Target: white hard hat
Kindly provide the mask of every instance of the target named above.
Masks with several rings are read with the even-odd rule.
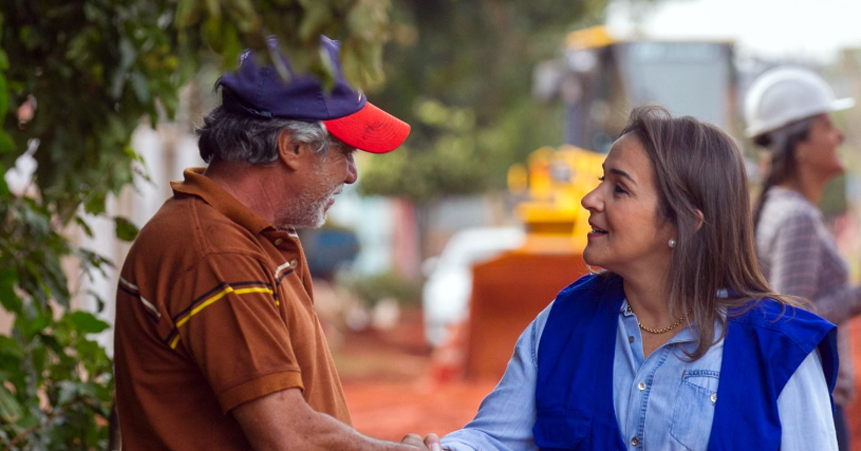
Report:
[[[848,109],[854,105],[854,100],[850,98],[836,99],[832,89],[820,76],[810,70],[794,67],[782,67],[767,71],[756,79],[745,95],[744,114],[747,125],[746,133],[747,137],[754,137],[773,131],[798,120],[824,113]]]

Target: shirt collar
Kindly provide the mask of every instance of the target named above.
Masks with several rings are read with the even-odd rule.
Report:
[[[184,178],[183,182],[170,182],[175,198],[187,195],[198,197],[234,222],[242,226],[256,235],[267,229],[274,229],[273,225],[261,218],[250,209],[241,203],[229,193],[203,174],[205,168],[190,168],[185,170],[183,174]]]
[[[678,333],[668,340],[666,344],[682,343],[691,342],[699,340],[700,334],[699,330],[696,324],[692,324],[679,331]],[[626,298],[622,304],[620,310],[620,314],[624,317],[634,317],[634,313],[628,309],[628,302]],[[723,331],[723,328],[719,319],[715,319],[715,336],[717,337],[721,335]],[[725,317],[726,313],[725,309],[721,307],[721,316]],[[631,319],[636,321],[636,317]]]

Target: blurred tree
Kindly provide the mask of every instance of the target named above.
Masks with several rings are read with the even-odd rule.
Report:
[[[302,0],[296,1],[206,0],[4,0],[0,5],[0,110],[3,126],[0,132],[0,176],[7,173],[25,151],[39,162],[28,194],[10,190],[4,177],[0,177],[0,304],[15,319],[11,329],[0,335],[0,429],[0,450],[105,450],[112,389],[111,361],[104,350],[87,336],[109,327],[91,313],[70,309],[71,294],[60,262],[67,257],[78,257],[87,275],[113,264],[92,251],[75,247],[61,232],[73,222],[91,236],[84,214],[105,215],[105,199],[131,183],[140,158],[129,145],[131,133],[144,119],[153,125],[161,118],[171,118],[178,104],[178,88],[198,70],[205,54],[221,54],[225,67],[234,65],[243,47],[265,48],[265,37],[275,33],[299,72],[307,70],[326,76],[328,66],[320,59],[319,34],[342,39],[345,72],[358,85],[381,81],[381,48],[388,31],[389,0]],[[116,217],[116,234],[120,239],[132,240],[138,231],[128,220]]]
[[[383,89],[374,95],[375,101],[412,125],[411,135],[402,148],[386,158],[372,158],[362,169],[359,186],[362,193],[405,197],[414,203],[420,238],[421,255],[427,256],[426,240],[430,209],[434,202],[450,195],[466,195],[504,188],[508,168],[514,163],[524,161],[529,153],[541,146],[559,146],[563,138],[561,105],[541,103],[532,96],[532,75],[537,63],[560,55],[567,31],[600,23],[608,0],[590,0],[577,2],[497,0],[462,2],[451,0],[403,0],[396,3],[393,11],[392,39],[383,62],[389,77]]]
[[[390,74],[384,89],[375,95],[375,100],[412,125],[413,129],[405,146],[389,158],[372,159],[363,172],[360,186],[364,193],[405,196],[420,204],[447,195],[470,194],[504,186],[506,172],[511,164],[523,161],[528,153],[543,145],[559,145],[562,140],[562,114],[559,105],[542,104],[532,97],[532,72],[539,61],[560,56],[566,31],[600,22],[607,0],[574,2],[495,0],[460,2],[452,0],[404,0],[396,3],[393,13],[392,40],[385,57],[386,72]]]

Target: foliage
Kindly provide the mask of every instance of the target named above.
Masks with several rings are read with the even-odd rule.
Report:
[[[480,0],[470,2],[406,0],[397,3],[393,13],[393,40],[386,53],[385,70],[389,77],[384,89],[372,96],[373,100],[413,125],[412,132],[404,147],[386,158],[373,158],[359,180],[363,192],[370,194],[403,195],[418,203],[427,202],[445,195],[477,193],[504,186],[506,172],[512,163],[524,161],[528,153],[543,145],[560,145],[562,138],[562,119],[559,105],[542,105],[531,97],[532,72],[539,61],[559,56],[567,30],[595,23],[603,12],[607,0],[592,0],[579,2],[496,0]]]
[[[113,383],[110,358],[90,336],[109,327],[92,313],[70,309],[73,296],[60,262],[75,257],[86,274],[107,269],[112,262],[69,241],[62,233],[73,223],[90,236],[85,214],[105,215],[105,199],[131,184],[142,160],[129,145],[131,133],[145,119],[154,125],[161,117],[171,118],[178,105],[178,88],[200,69],[201,60],[213,52],[222,55],[225,68],[234,65],[243,46],[264,47],[264,37],[274,32],[298,68],[326,75],[328,67],[317,48],[320,33],[342,39],[345,70],[355,82],[380,81],[381,46],[386,34],[389,0],[307,0],[289,1],[213,0],[73,0],[59,3],[42,0],[3,0],[0,7],[0,174],[4,174],[26,150],[32,152],[38,164],[30,196],[11,190],[0,176],[0,304],[15,320],[10,332],[0,336],[0,448],[1,449],[67,450],[105,449]],[[118,238],[132,240],[138,229],[127,219],[114,218]]]
[[[475,116],[471,108],[449,108],[439,102],[431,100],[419,100],[417,104],[414,124],[436,130],[436,139],[428,144],[434,147],[418,151],[411,151],[412,147],[402,149],[383,158],[372,158],[373,164],[363,171],[360,188],[366,193],[384,193],[405,196],[415,201],[424,202],[432,200],[437,197],[440,189],[444,189],[447,194],[469,194],[484,185],[485,179],[481,168],[483,163],[478,157]]]

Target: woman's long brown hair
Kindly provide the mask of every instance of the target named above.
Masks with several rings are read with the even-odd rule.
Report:
[[[751,308],[762,298],[771,297],[786,305],[798,305],[795,300],[774,294],[760,270],[755,250],[748,184],[743,157],[734,140],[718,127],[690,117],[674,117],[664,108],[653,106],[635,108],[621,135],[632,134],[640,140],[652,164],[659,198],[659,217],[674,224],[677,230],[676,242],[666,281],[670,289],[670,312],[674,315],[685,315],[691,324],[696,324],[700,334],[698,348],[687,356],[694,360],[702,356],[724,336],[716,337],[716,320],[726,334],[726,319],[722,312],[742,312]],[[719,296],[720,290],[726,290],[726,296]]]

